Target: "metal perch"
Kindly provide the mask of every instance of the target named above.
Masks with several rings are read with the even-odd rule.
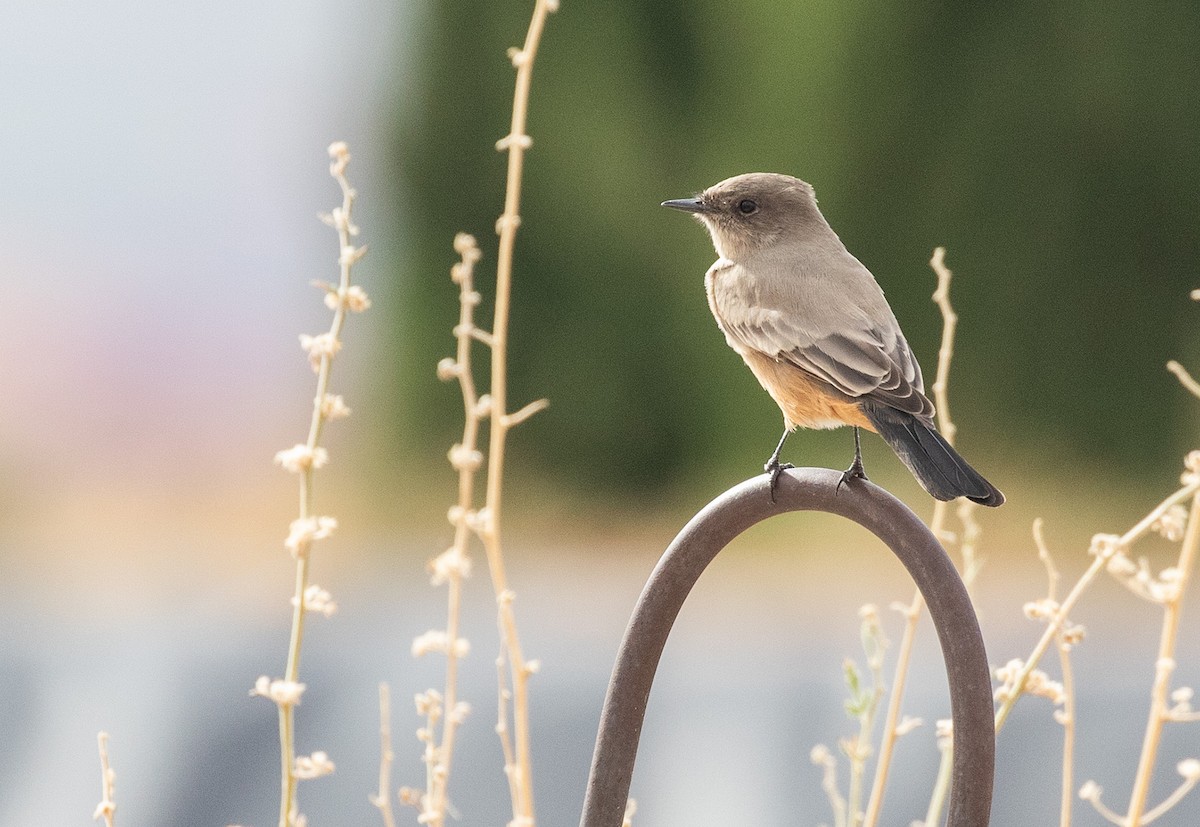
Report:
[[[624,637],[605,700],[584,805],[581,827],[621,827],[647,703],[659,659],[682,604],[705,568],[728,543],[750,527],[770,517],[792,511],[823,511],[849,518],[871,531],[886,543],[909,571],[925,600],[940,640],[948,674],[955,746],[947,827],[988,827],[994,774],[995,741],[990,673],[982,636],[968,594],[950,559],[928,528],[910,509],[886,491],[865,480],[854,479],[838,488],[842,473],[827,469],[804,468],[788,470],[780,477],[772,503],[766,474],[747,481],[718,496],[686,525],[662,556],[636,605]]]

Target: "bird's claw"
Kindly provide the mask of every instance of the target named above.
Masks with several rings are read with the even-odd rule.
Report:
[[[775,493],[780,475],[785,470],[794,468],[794,465],[790,463],[780,463],[776,460],[772,460],[764,465],[764,471],[770,475],[769,489],[771,502],[775,504],[776,500]]]
[[[860,457],[856,457],[852,465],[843,472],[835,490],[835,494],[840,491],[841,486],[847,484],[852,479],[868,480],[862,461]]]

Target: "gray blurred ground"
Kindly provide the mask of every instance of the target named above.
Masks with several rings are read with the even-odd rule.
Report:
[[[279,673],[286,637],[287,566],[282,552],[275,561],[229,579],[214,576],[169,611],[130,612],[116,622],[82,607],[50,618],[21,598],[8,607],[3,648],[3,731],[0,824],[83,824],[99,796],[93,733],[107,728],[118,779],[119,824],[273,824],[276,795],[276,723],[268,702],[247,696],[257,675]],[[669,645],[651,701],[633,788],[641,825],[816,824],[831,820],[808,751],[853,732],[842,705],[841,661],[857,653],[857,605],[908,599],[908,586],[885,550],[867,538],[843,551],[843,565],[820,564],[805,551],[816,527],[795,519],[796,555],[762,554],[746,544],[729,549],[702,580]],[[302,785],[302,806],[313,824],[377,824],[366,797],[377,781],[377,682],[387,680],[393,688],[397,785],[423,782],[410,695],[441,682],[439,660],[411,661],[407,643],[443,617],[442,595],[419,575],[420,553],[381,547],[349,567],[316,564],[318,581],[335,592],[342,609],[332,620],[311,622],[302,672],[309,689],[297,714],[300,750],[327,750],[339,766],[335,776]],[[510,563],[527,653],[544,664],[532,687],[536,787],[541,824],[576,824],[606,679],[625,620],[658,549],[625,547],[600,557],[598,547],[557,546],[515,551]],[[1115,807],[1128,792],[1144,722],[1157,618],[1102,581],[1075,617],[1091,634],[1076,656],[1080,720],[1076,784],[1093,777]],[[494,628],[487,584],[469,580],[464,632],[474,646],[463,668],[462,694],[475,708],[461,734],[452,795],[463,825],[504,823],[507,798],[494,734]],[[995,816],[997,826],[1055,823],[1060,732],[1045,701],[1024,700],[1001,737]],[[930,724],[948,712],[939,657],[926,623],[904,709],[928,723],[901,741],[884,823],[903,824],[922,815],[937,761]],[[994,663],[1031,648],[1038,628],[1019,616],[1014,578],[999,572],[981,588],[984,625]],[[1197,752],[1197,738],[1181,726],[1167,729],[1155,798],[1174,788],[1174,763]],[[1197,676],[1196,637],[1185,637],[1178,681]],[[1162,823],[1190,825],[1200,812],[1195,796]],[[898,615],[883,612],[892,639],[899,635]],[[1083,805],[1075,824],[1100,824]]]

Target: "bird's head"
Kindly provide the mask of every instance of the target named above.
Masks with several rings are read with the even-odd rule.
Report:
[[[828,231],[828,226],[819,212],[811,185],[794,177],[772,173],[748,173],[721,181],[692,198],[663,201],[661,205],[694,214],[709,230],[718,255],[738,262],[753,253],[776,244],[810,237],[817,228]]]

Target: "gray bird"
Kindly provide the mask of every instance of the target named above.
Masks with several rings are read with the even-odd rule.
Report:
[[[942,501],[962,496],[987,506],[1001,506],[1005,496],[969,465],[937,431],[933,421],[934,407],[925,395],[921,370],[873,274],[850,254],[819,211],[811,185],[793,177],[770,173],[749,173],[721,181],[694,198],[663,201],[664,206],[693,213],[708,229],[719,257],[706,273],[705,282],[710,308],[726,339],[783,411],[784,434],[764,468],[771,476],[771,493],[783,468],[778,459],[787,435],[797,427],[815,428],[854,427],[855,455],[842,480],[865,477],[860,451],[859,427],[879,433],[929,494]]]

